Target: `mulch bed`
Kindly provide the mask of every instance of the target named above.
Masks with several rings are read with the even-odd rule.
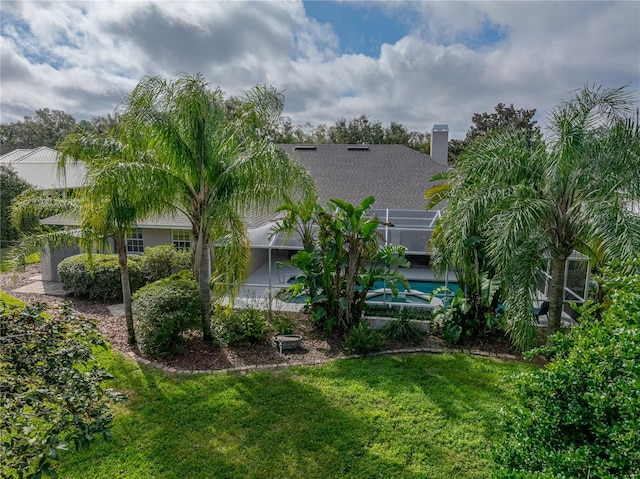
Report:
[[[194,331],[185,338],[184,350],[172,359],[146,358],[173,368],[183,370],[215,370],[248,366],[279,364],[313,364],[347,356],[342,343],[342,339],[336,335],[328,335],[314,327],[308,316],[302,313],[285,313],[293,317],[295,333],[303,337],[301,348],[280,354],[275,342],[275,332],[271,330],[262,341],[256,344],[225,347],[217,347],[203,343],[200,333]],[[98,321],[99,328],[108,339],[114,349],[129,355],[133,353],[141,357],[146,357],[135,347],[128,346],[125,321],[123,317],[113,317],[105,305],[98,302],[69,297],[17,293],[12,291],[33,281],[31,278],[39,273],[39,265],[30,265],[24,272],[19,274],[5,273],[0,275],[0,289],[9,293],[25,302],[45,301],[52,306],[59,305],[66,301],[71,301],[78,312]],[[507,340],[499,338],[484,338],[473,341],[467,341],[455,347],[456,350],[479,350],[499,354],[516,354]],[[448,347],[438,335],[428,335],[419,344],[388,344],[388,349]]]

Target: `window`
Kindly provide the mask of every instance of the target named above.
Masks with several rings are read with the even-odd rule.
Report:
[[[143,235],[142,230],[138,229],[134,229],[126,237],[127,251],[128,254],[141,254],[144,252]]]
[[[191,243],[190,232],[187,230],[180,230],[174,229],[171,231],[172,237],[172,242],[175,248],[179,251],[186,251],[190,250]]]

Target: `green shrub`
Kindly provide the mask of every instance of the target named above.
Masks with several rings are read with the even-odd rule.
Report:
[[[265,334],[267,325],[262,311],[252,308],[233,310],[230,316],[218,315],[213,321],[213,329],[216,340],[221,344],[240,344],[253,343],[262,340]]]
[[[294,331],[294,323],[293,318],[287,315],[281,313],[273,312],[271,318],[271,323],[276,333],[281,335],[286,334],[292,334]]]
[[[173,245],[161,245],[152,247],[146,248],[141,258],[141,267],[144,280],[148,283],[154,282],[172,275],[181,270],[191,268],[191,261],[190,252],[186,251],[177,251]]]
[[[552,360],[544,370],[539,370],[521,377],[518,386],[519,401],[506,417],[505,424],[510,437],[495,456],[501,467],[498,477],[530,477],[534,474],[543,473],[551,477],[636,478],[640,469],[640,329],[640,275],[620,282],[616,292],[610,296],[611,306],[604,313],[601,321],[595,320],[595,307],[582,307],[580,325],[572,328],[568,334],[558,334],[552,337],[552,346],[538,349],[533,352],[550,355]]]
[[[80,254],[64,259],[58,266],[58,273],[65,289],[75,296],[108,302],[122,301],[122,287],[119,264],[117,255],[94,254],[90,256],[86,254]],[[127,264],[129,272],[131,291],[137,290],[143,283],[139,256],[129,256]]]
[[[386,323],[382,330],[382,334],[389,340],[391,341],[416,344],[425,336],[423,330],[407,316],[403,315],[398,319],[393,320]]]
[[[179,274],[144,286],[134,296],[134,322],[136,335],[140,349],[147,354],[159,356],[169,356],[179,351],[183,344],[182,333],[187,330],[198,327],[200,323],[200,311],[198,286],[196,280],[181,278]]]
[[[124,399],[122,395],[104,387],[104,381],[113,378],[97,361],[93,355],[93,348],[108,346],[95,321],[74,314],[70,304],[66,303],[58,309],[45,311],[45,303],[35,303],[29,306],[0,306],[0,356],[1,360],[0,387],[0,429],[2,436],[0,443],[0,477],[11,478],[55,476],[55,467],[71,444],[86,449],[97,436],[109,439],[113,416],[110,407],[112,402]]]
[[[382,348],[383,342],[383,337],[379,332],[372,329],[365,323],[360,323],[351,329],[345,340],[345,348],[349,354],[365,354],[378,351]]]

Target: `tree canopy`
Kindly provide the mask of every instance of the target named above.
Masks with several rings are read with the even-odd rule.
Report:
[[[29,149],[45,146],[54,148],[59,141],[76,128],[76,120],[70,115],[61,110],[52,110],[48,108],[44,108],[35,111],[34,115],[28,115],[24,117],[24,120],[0,125],[0,154],[4,154],[18,148]]]
[[[193,272],[199,283],[203,334],[206,340],[211,338],[210,315],[212,281],[217,297],[236,294],[248,273],[250,258],[250,242],[241,216],[250,211],[266,212],[276,207],[287,195],[299,197],[315,189],[307,171],[272,143],[264,134],[280,117],[284,103],[284,96],[272,87],[259,85],[248,91],[242,99],[232,105],[225,103],[222,93],[199,74],[194,76],[181,75],[170,81],[155,77],[144,78],[136,87],[123,105],[126,131],[132,135],[139,135],[147,141],[146,154],[134,163],[113,164],[110,170],[114,180],[122,181],[129,188],[143,192],[155,202],[153,209],[158,212],[181,211],[191,222]]]
[[[472,125],[463,140],[451,139],[449,145],[449,163],[453,165],[460,155],[474,140],[498,133],[523,131],[526,137],[530,140],[540,133],[540,128],[536,125],[538,121],[532,120],[537,110],[517,109],[511,104],[508,106],[500,102],[495,108],[495,112],[474,113],[472,117]]]

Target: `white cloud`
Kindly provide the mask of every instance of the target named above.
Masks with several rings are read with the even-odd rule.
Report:
[[[392,2],[376,5],[389,14],[404,19],[413,31],[393,45],[383,44],[378,58],[352,54],[339,54],[339,39],[329,26],[307,17],[301,2],[141,2],[70,2],[26,3],[2,1],[2,15],[2,122],[13,121],[41,107],[64,109],[79,119],[112,111],[143,75],[173,76],[176,72],[201,73],[229,94],[238,95],[257,83],[270,83],[287,92],[286,112],[295,123],[332,123],[340,117],[352,118],[363,113],[383,122],[396,121],[423,132],[436,123],[450,123],[452,136],[462,137],[474,112],[491,111],[498,102],[513,103],[518,108],[538,108],[540,118],[570,90],[589,82],[615,87],[629,82],[634,90],[640,89],[640,4],[636,2]],[[494,41],[485,44],[487,27],[491,27]]]

